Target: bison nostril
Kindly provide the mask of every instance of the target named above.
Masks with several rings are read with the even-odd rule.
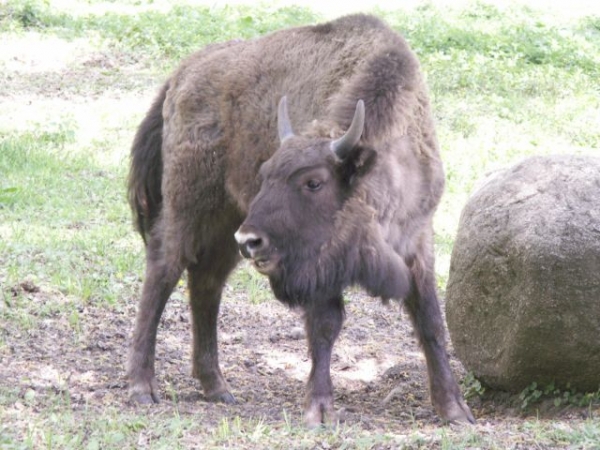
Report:
[[[239,247],[241,254],[246,258],[254,258],[256,255],[256,253],[268,247],[268,240],[265,236],[261,236],[253,232],[246,232],[238,230],[239,231],[235,233],[235,237]]]
[[[262,247],[264,242],[262,238],[258,238],[254,239],[251,239],[246,242],[246,246],[249,250],[254,251],[258,250]]]

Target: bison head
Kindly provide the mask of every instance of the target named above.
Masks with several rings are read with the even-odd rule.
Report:
[[[259,169],[262,180],[261,189],[250,205],[248,216],[235,235],[243,256],[252,260],[257,270],[269,277],[274,293],[280,300],[293,304],[302,304],[313,297],[339,295],[345,286],[356,283],[361,284],[374,294],[389,298],[402,296],[408,284],[404,262],[383,243],[383,239],[369,225],[374,219],[375,211],[363,201],[356,201],[358,187],[374,165],[377,155],[374,149],[359,143],[364,127],[365,110],[363,100],[358,101],[353,120],[346,134],[335,140],[295,135],[291,129],[285,96],[280,102],[278,110],[278,127],[281,144],[279,150]],[[396,280],[387,288],[381,286],[390,284],[388,277]]]

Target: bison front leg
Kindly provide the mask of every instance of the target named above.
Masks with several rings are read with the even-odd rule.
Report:
[[[312,364],[307,386],[307,392],[304,416],[306,424],[310,427],[334,423],[338,420],[333,405],[333,386],[330,374],[330,365],[333,346],[342,326],[344,315],[343,299],[339,296],[323,302],[317,301],[306,309],[306,327]]]
[[[443,420],[450,422],[462,422],[475,423],[474,417],[463,398],[459,387],[452,374],[445,346],[445,329],[436,291],[433,268],[417,258],[413,262],[411,269],[412,279],[412,287],[405,304],[413,322],[415,330],[426,358],[429,378],[431,399],[436,410]]]

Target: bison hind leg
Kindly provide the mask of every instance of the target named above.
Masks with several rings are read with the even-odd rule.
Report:
[[[167,301],[182,273],[185,265],[179,258],[170,259],[166,257],[162,250],[162,241],[159,237],[159,228],[153,232],[149,238],[146,250],[146,273],[141,298],[139,302],[135,326],[129,355],[128,366],[129,392],[130,399],[135,402],[144,404],[159,403],[158,387],[155,376],[155,353],[157,329],[163,311]]]
[[[211,244],[200,251],[197,258],[197,262],[188,267],[188,278],[193,329],[193,364],[192,375],[200,380],[206,399],[210,401],[229,403],[235,403],[235,397],[231,394],[219,367],[217,337],[217,322],[223,286],[230,272],[235,266],[238,260],[237,246],[231,229],[231,233],[223,233],[217,238],[211,240]]]

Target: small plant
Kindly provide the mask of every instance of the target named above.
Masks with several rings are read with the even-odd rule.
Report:
[[[16,187],[11,187],[13,186],[10,187],[0,188],[0,208],[1,208],[6,205],[13,203],[15,197],[18,193],[19,189]]]
[[[483,396],[486,390],[482,384],[475,376],[471,371],[463,379],[461,384],[464,395],[466,399],[474,398]]]
[[[542,390],[538,389],[538,385],[535,381],[528,386],[519,394],[519,398],[521,401],[521,409],[526,410],[530,406],[535,403],[540,402],[539,401],[543,394]]]
[[[232,433],[231,427],[229,421],[228,417],[224,417],[219,424],[216,433],[219,439],[224,440],[226,440],[225,441],[229,439]]]
[[[254,268],[247,264],[243,264],[232,276],[229,281],[229,285],[236,291],[244,292],[252,304],[258,304],[266,302],[272,299],[272,294],[269,285],[268,279],[255,271]]]
[[[585,407],[600,402],[600,389],[595,392],[582,393],[571,387],[568,382],[564,390],[557,388],[554,382],[541,386],[537,382],[533,382],[522,391],[519,395],[521,402],[521,409],[525,410],[544,399],[553,399],[554,406],[558,407],[562,405],[566,406]]]
[[[19,1],[9,1],[4,5],[0,4],[0,21],[11,21],[26,29],[40,27],[44,25],[45,18],[48,14],[49,8],[49,0],[21,0]]]
[[[595,392],[590,392],[584,393],[578,392],[574,389],[570,387],[568,383],[565,391],[559,392],[560,396],[555,399],[555,405],[558,406],[562,404],[565,405],[570,405],[580,407],[588,407],[594,404],[600,403],[600,388]]]

